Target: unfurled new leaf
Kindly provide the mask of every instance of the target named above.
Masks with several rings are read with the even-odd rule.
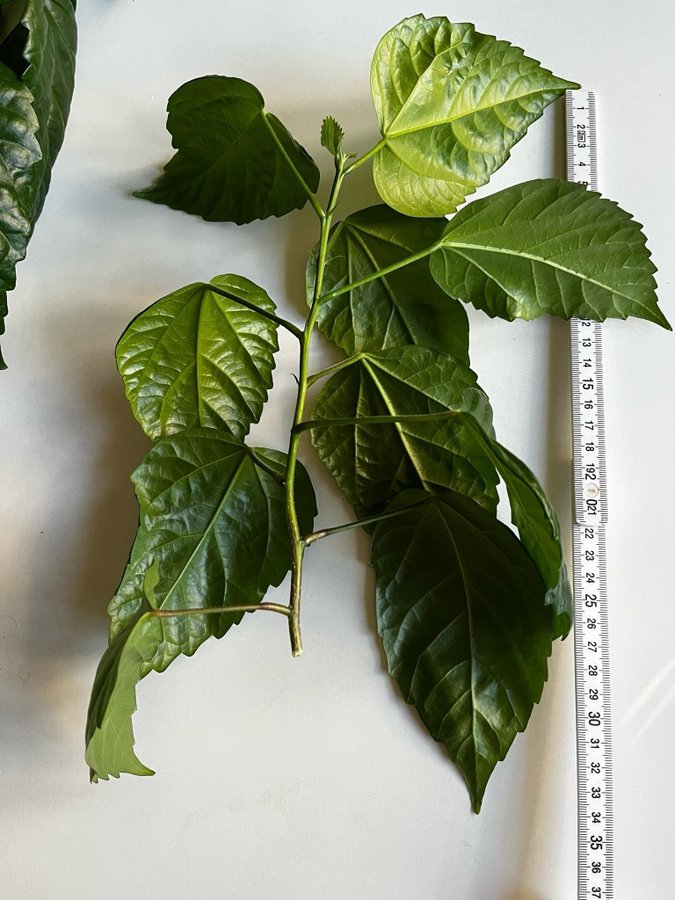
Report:
[[[422,492],[410,491],[400,495],[393,504],[402,512],[377,524],[372,543],[371,564],[375,569],[377,622],[390,670],[407,702],[414,706],[434,739],[444,744],[467,782],[475,812],[479,812],[486,785],[497,762],[503,760],[517,733],[525,729],[534,704],[539,701],[547,673],[547,660],[551,650],[551,609],[544,605],[545,587],[532,561],[509,528],[469,498],[450,492],[431,495],[426,503]]]
[[[263,289],[241,276],[225,275],[212,279],[210,284],[198,283],[187,286],[159,300],[133,320],[118,343],[116,354],[117,362],[133,412],[147,434],[153,439],[197,426],[224,427],[238,438],[243,438],[253,423],[258,421],[271,384],[275,353],[278,347],[275,323],[256,311],[253,306],[273,315],[276,306]]]
[[[394,347],[415,344],[440,350],[468,363],[468,321],[460,303],[447,297],[430,275],[428,258],[424,258],[322,303],[318,321],[320,330],[349,355],[359,352],[376,352]],[[404,216],[383,205],[362,210],[349,216],[337,225],[330,236],[321,294],[326,295],[369,276],[433,245],[440,237],[447,223],[445,219],[416,219]],[[309,299],[313,295],[317,255],[316,247],[308,261],[307,286]]]
[[[384,36],[375,52],[371,69],[371,90],[384,143],[374,160],[374,179],[379,194],[390,206],[410,216],[443,215],[454,211],[477,187],[488,182],[491,175],[509,158],[510,150],[549,104],[566,90],[579,86],[558,77],[507,42],[476,32],[471,24],[453,24],[443,17],[428,18],[418,15],[402,21]]]
[[[394,423],[334,424],[312,428],[312,441],[316,451],[359,517],[378,513],[401,490],[419,487],[452,489],[468,494],[490,509],[495,509],[497,476],[493,465],[471,431],[457,417],[436,420]],[[477,384],[475,374],[460,361],[428,348],[410,346],[390,349],[378,354],[360,354],[329,380],[318,395],[313,413],[315,419],[351,419],[355,417],[418,415],[449,411],[471,413],[486,432],[492,434],[491,411],[487,397]]]
[[[178,654],[192,655],[209,636],[220,637],[243,616],[242,612],[159,618],[151,610],[175,610],[257,604],[271,585],[279,585],[290,567],[291,553],[285,514],[285,493],[282,485],[286,456],[274,450],[252,449],[227,434],[210,429],[193,429],[158,441],[133,476],[141,513],[139,532],[122,582],[108,609],[111,617],[111,645],[100,665],[90,706],[88,759],[96,779],[136,771],[130,717],[135,707],[135,683],[152,670],[163,671]],[[296,504],[302,533],[310,531],[316,510],[313,489],[302,466],[297,471]]]
[[[344,139],[344,132],[341,126],[334,117],[328,116],[323,120],[321,132],[321,144],[337,159],[342,152],[342,148]]]
[[[469,204],[450,221],[442,237],[442,249],[431,255],[431,274],[447,294],[470,303],[494,317],[533,319],[546,313],[568,318],[596,319],[637,317],[670,327],[657,305],[653,266],[640,224],[616,204],[579,184],[549,179],[525,182]]]
[[[169,98],[167,127],[172,136],[172,144],[177,151],[156,183],[136,196],[195,214],[209,221],[230,221],[241,224],[273,216],[282,216],[294,209],[303,207],[308,199],[307,189],[315,192],[319,183],[319,171],[311,157],[294,139],[278,119],[265,111],[263,97],[254,86],[241,79],[221,76],[207,76],[185,83]]]
[[[25,31],[15,30],[0,47],[0,332],[4,333],[4,319],[7,313],[7,292],[16,285],[15,265],[23,258],[36,221],[41,211],[50,182],[51,170],[62,143],[73,90],[76,45],[75,0],[27,0],[19,18]],[[0,355],[0,368],[5,366]]]

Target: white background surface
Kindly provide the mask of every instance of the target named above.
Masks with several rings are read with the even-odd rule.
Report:
[[[291,660],[284,623],[262,615],[142,683],[135,723],[139,756],[159,774],[90,786],[83,758],[83,731],[91,681],[106,639],[105,607],[125,564],[137,513],[127,477],[148,446],[128,410],[113,358],[114,343],[129,319],[152,301],[183,284],[233,270],[263,284],[290,318],[300,317],[304,258],[315,239],[315,220],[310,210],[240,228],[215,224],[130,198],[170,155],[164,108],[168,95],[186,79],[215,72],[253,80],[275,112],[329,173],[331,162],[319,146],[320,119],[333,113],[346,128],[348,149],[364,151],[377,139],[368,86],[369,59],[380,36],[401,18],[420,11],[400,0],[343,0],[339,3],[83,0],[79,14],[81,44],[76,94],[65,146],[11,306],[3,348],[11,369],[0,375],[0,573],[0,729],[2,896],[8,900],[211,898],[569,900],[576,892],[574,722],[572,640],[555,647],[549,684],[528,728],[493,776],[480,817],[473,816],[462,781],[389,682],[375,632],[365,538],[352,533],[311,548],[306,571],[303,658]],[[607,324],[605,358],[610,497],[609,558],[615,739],[617,900],[675,897],[672,841],[673,653],[673,336],[645,322]],[[556,72],[598,92],[600,187],[644,223],[657,266],[663,309],[673,322],[672,112],[672,5],[661,2],[454,2],[424,8],[512,41]],[[543,479],[569,535],[570,477],[567,326],[559,321],[506,324],[472,313],[472,361],[495,407],[497,432]],[[564,173],[561,106],[534,126],[487,190],[535,177]],[[294,347],[287,341],[277,364],[275,397],[254,437],[283,449],[293,390]],[[323,524],[336,524],[349,514],[315,465]],[[376,201],[366,172],[362,172],[344,210]]]

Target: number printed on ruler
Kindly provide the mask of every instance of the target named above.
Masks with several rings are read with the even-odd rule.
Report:
[[[580,896],[609,900],[613,895],[613,808],[608,624],[606,599],[604,526],[578,526],[578,539],[575,545],[574,573],[576,605],[575,622],[575,654],[577,671],[583,676],[577,679],[577,712],[579,731],[579,841],[580,861],[579,876]]]
[[[575,509],[574,542],[574,627],[577,730],[578,802],[578,883],[580,899],[613,900],[613,798],[611,715],[606,573],[605,528],[607,513],[602,352],[602,335],[600,323],[573,318],[571,325],[573,440]],[[594,95],[586,91],[567,92],[567,146],[568,180],[597,189],[597,173]]]
[[[574,474],[575,518],[578,523],[596,525],[607,521],[607,503],[605,473],[604,416],[600,323],[585,320],[575,320],[572,332],[573,406],[573,433],[575,468]]]

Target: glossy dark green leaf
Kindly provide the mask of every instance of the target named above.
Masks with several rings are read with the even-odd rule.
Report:
[[[177,151],[155,184],[146,190],[137,192],[136,196],[195,214],[209,221],[230,221],[241,224],[271,216],[282,216],[294,209],[303,207],[309,198],[299,179],[298,174],[313,192],[319,185],[319,171],[310,156],[293,138],[278,119],[265,111],[263,97],[254,86],[240,79],[221,76],[207,76],[192,80],[179,88],[169,99],[167,127],[172,136],[172,145]]]
[[[519,533],[522,544],[532,558],[547,589],[545,600],[554,609],[553,638],[567,635],[573,623],[573,602],[561,545],[559,524],[556,514],[537,479],[525,464],[483,430],[472,417],[464,416],[465,424],[475,435],[488,457],[494,465],[505,484],[511,509],[511,518]]]
[[[597,319],[639,317],[670,328],[657,305],[653,266],[640,225],[615,203],[577,184],[548,179],[525,182],[468,205],[451,220],[442,236],[443,248],[432,255],[430,264],[433,277],[449,295],[471,303],[494,317],[533,319],[546,313],[568,318]]]
[[[276,306],[263,289],[241,276],[225,275],[213,279],[210,284],[198,283],[187,286],[159,300],[133,320],[118,343],[116,354],[118,367],[124,379],[126,392],[134,413],[146,433],[153,439],[197,426],[224,427],[237,437],[243,438],[252,423],[258,421],[270,387],[277,343],[276,324],[249,307],[253,305],[273,314]],[[248,304],[215,293],[213,286]]]
[[[111,619],[110,647],[101,661],[91,702],[87,758],[96,779],[126,771],[138,773],[130,717],[135,707],[135,683],[152,670],[163,671],[179,654],[192,655],[209,636],[221,637],[243,614],[210,614],[160,618],[152,615],[152,609],[175,610],[259,603],[269,587],[281,583],[291,565],[290,545],[286,523],[284,493],[280,480],[285,472],[286,456],[274,450],[250,449],[230,435],[210,429],[192,429],[157,441],[133,477],[141,512],[141,524],[123,580],[109,607]],[[302,532],[310,532],[317,507],[307,473],[300,467],[297,472],[296,501]]]
[[[422,422],[332,425],[312,429],[312,442],[318,454],[359,517],[376,514],[401,490],[414,487],[449,488],[474,497],[490,509],[495,509],[498,477],[492,464],[472,432],[457,419]],[[471,413],[487,433],[492,434],[491,411],[487,397],[477,384],[475,374],[462,362],[428,348],[411,346],[391,349],[378,354],[360,354],[329,379],[317,398],[313,413],[315,419],[338,419],[373,416],[426,414],[448,410]]]
[[[420,14],[402,21],[384,36],[375,52],[371,69],[371,90],[384,143],[374,160],[374,179],[379,194],[390,206],[410,216],[444,215],[453,211],[482,184],[508,159],[511,147],[524,136],[529,126],[540,117],[546,106],[574,84],[556,76],[507,42],[476,32],[471,24],[452,24],[444,17],[427,18]]]
[[[466,780],[474,810],[479,813],[485,789],[496,763],[503,760],[517,733],[524,729],[547,678],[547,660],[551,650],[551,610],[544,605],[545,587],[532,561],[510,529],[469,498],[449,492],[430,496],[426,504],[420,491],[408,491],[394,501],[398,507],[418,504],[376,525],[370,561],[375,568],[377,620],[390,671],[407,702],[413,704],[433,738],[443,744]]]
[[[392,347],[415,344],[440,350],[468,362],[468,322],[461,304],[446,296],[430,276],[429,261],[425,258],[323,303],[318,320],[319,329],[349,355],[362,351],[375,352]],[[401,215],[383,204],[359,211],[339,223],[331,233],[324,275],[322,294],[328,294],[381,270],[434,244],[440,237],[447,223],[445,219],[416,219]],[[316,247],[308,261],[307,288],[310,299],[313,294],[317,253]]]
[[[41,211],[50,182],[51,170],[62,143],[73,89],[76,43],[75,0],[27,0],[21,16],[21,23],[0,47],[0,265],[0,333],[4,333],[4,321],[7,311],[7,294],[16,284],[15,265],[23,258],[36,221]]]

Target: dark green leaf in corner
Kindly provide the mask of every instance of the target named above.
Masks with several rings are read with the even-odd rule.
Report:
[[[444,744],[467,782],[474,810],[479,813],[487,782],[499,760],[503,760],[517,733],[523,731],[547,678],[547,660],[551,651],[551,609],[543,604],[545,587],[532,560],[510,529],[470,499],[450,492],[433,495],[424,503],[424,492],[410,491],[401,494],[392,504],[399,508],[418,503],[377,525],[372,542],[371,565],[375,568],[377,620],[391,674],[398,684],[405,700],[414,706],[434,739]]]
[[[461,420],[461,413],[470,413],[487,433],[492,435],[492,413],[487,397],[478,385],[475,374],[458,360],[428,348],[410,346],[390,349],[378,354],[359,354],[328,380],[317,397],[312,417],[319,419],[350,419],[355,417],[417,415],[449,411],[457,413],[457,417],[421,422],[331,425],[312,429],[312,442],[318,454],[359,517],[376,514],[401,490],[414,487],[447,488],[468,494],[491,510],[496,508],[498,475],[481,445]]]
[[[321,331],[349,355],[362,351],[375,352],[393,347],[414,344],[442,351],[468,363],[468,322],[461,304],[446,295],[431,278],[428,258],[424,258],[322,304],[317,322]],[[444,218],[420,219],[403,216],[383,204],[354,213],[339,223],[330,235],[322,292],[327,294],[375,273],[431,246],[439,239],[447,223]],[[307,279],[308,297],[312,297],[317,254],[316,247],[308,260]]]
[[[263,289],[241,276],[225,275],[212,279],[210,284],[198,283],[187,286],[159,300],[133,320],[118,343],[116,354],[117,362],[133,412],[147,434],[153,439],[197,426],[224,427],[236,437],[243,438],[253,423],[258,421],[271,384],[277,342],[276,323],[256,312],[255,306],[268,313],[275,313],[275,305]],[[225,297],[215,291],[214,287],[232,296]]]
[[[410,216],[444,215],[452,212],[479,186],[488,182],[492,174],[508,159],[511,147],[524,136],[529,126],[540,117],[546,106],[575,84],[559,78],[507,42],[476,32],[471,24],[453,24],[443,17],[428,18],[419,15],[403,20],[383,37],[375,52],[371,69],[371,90],[383,138],[382,146],[374,159],[374,179],[379,194],[390,206]]]
[[[270,586],[280,584],[290,567],[291,558],[282,483],[287,458],[280,452],[258,448],[253,450],[229,435],[210,429],[193,429],[158,441],[133,476],[141,511],[141,525],[121,584],[108,609],[111,617],[110,645],[99,666],[91,701],[87,734],[87,757],[94,780],[124,773],[151,774],[134,756],[131,716],[135,709],[135,684],[152,670],[162,671],[179,655],[192,655],[209,636],[220,637],[242,618],[242,613],[161,618],[153,615],[152,609],[173,610],[259,603]],[[302,533],[311,531],[316,508],[313,491],[304,468],[297,468],[296,500]]]
[[[294,139],[278,119],[265,111],[263,97],[254,86],[238,78],[213,75],[195,79],[181,86],[169,99],[167,127],[172,136],[172,145],[177,151],[155,184],[146,190],[137,192],[136,196],[197,215],[209,221],[229,221],[242,224],[271,216],[281,216],[306,204],[308,196],[298,176],[303,180],[309,190],[315,191],[319,183],[319,171],[311,157]]]
[[[653,265],[641,226],[617,204],[578,184],[548,179],[525,182],[469,204],[450,220],[442,238],[443,249],[433,253],[430,264],[433,277],[449,295],[471,303],[494,317],[533,319],[547,313],[567,318],[595,319],[638,317],[671,328],[657,305]]]
[[[4,332],[4,319],[7,313],[7,294],[16,284],[16,264],[22,260],[49,187],[51,170],[62,143],[73,90],[76,43],[75,0],[27,0],[22,11],[21,23],[7,35],[0,48],[0,334]],[[12,12],[10,4],[3,14]],[[5,366],[0,355],[0,368]]]

